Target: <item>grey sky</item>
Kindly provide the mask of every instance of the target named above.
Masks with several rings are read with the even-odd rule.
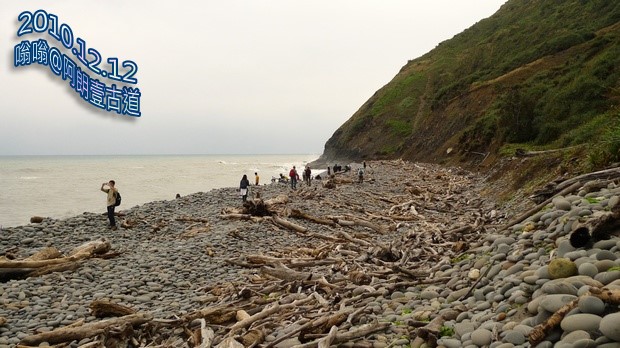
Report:
[[[321,153],[325,142],[375,91],[388,82],[408,60],[418,57],[480,20],[494,14],[506,0],[320,0],[304,1],[264,0],[188,1],[122,0],[88,1],[11,0],[0,2],[0,155],[47,154],[158,154]],[[17,36],[19,12],[40,10],[57,15],[60,23],[68,23],[75,35],[100,52],[104,63],[109,56],[137,62],[142,116],[138,119],[101,111],[80,99],[61,78],[54,76],[48,67],[34,65],[15,68],[13,64],[13,47],[22,40],[44,38],[55,47],[63,46],[47,34]]]

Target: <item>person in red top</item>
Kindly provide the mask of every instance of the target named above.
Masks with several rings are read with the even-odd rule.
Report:
[[[296,168],[294,165],[293,168],[290,170],[289,175],[291,182],[291,188],[295,190],[296,189],[296,185],[299,178],[299,176],[296,170]]]

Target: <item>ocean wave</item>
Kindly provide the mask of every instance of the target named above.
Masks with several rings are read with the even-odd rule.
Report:
[[[24,180],[33,180],[38,179],[41,177],[33,176],[23,176],[19,177],[19,179]]]

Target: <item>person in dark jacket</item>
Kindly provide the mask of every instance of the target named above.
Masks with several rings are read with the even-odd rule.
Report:
[[[306,186],[311,186],[311,170],[309,166],[306,166],[304,170],[304,182],[308,185]]]
[[[240,182],[240,194],[242,197],[242,201],[244,202],[247,200],[248,188],[250,184],[248,178],[247,179],[247,175],[244,174]]]

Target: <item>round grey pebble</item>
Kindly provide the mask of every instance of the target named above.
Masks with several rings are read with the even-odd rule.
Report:
[[[596,297],[592,296],[582,297],[579,301],[578,306],[579,310],[583,313],[587,313],[591,314],[600,315],[604,312],[605,308],[605,303],[600,299]]]
[[[548,294],[562,294],[577,295],[578,291],[577,287],[569,283],[564,279],[558,279],[558,281],[549,281],[542,285],[542,291]]]
[[[520,332],[515,330],[511,330],[507,331],[503,339],[504,342],[509,343],[516,345],[520,345],[524,343],[526,339],[524,335]]]
[[[560,242],[557,248],[557,253],[558,257],[565,257],[565,254],[576,250],[570,243],[570,241],[565,239]]]
[[[602,317],[592,314],[580,313],[566,316],[561,322],[561,328],[566,332],[570,332],[580,330],[588,331],[588,332],[597,330],[601,321]]]
[[[583,263],[578,267],[578,271],[579,275],[583,275],[588,276],[593,278],[599,272],[597,267],[594,264],[590,263]]]
[[[614,341],[620,342],[620,312],[610,314],[606,315],[600,322],[600,324],[598,328],[603,335],[608,338]]]
[[[478,346],[483,346],[488,345],[491,343],[492,339],[492,335],[491,331],[484,329],[478,329],[474,331],[473,331],[471,335],[471,337],[472,343]]]
[[[617,240],[613,239],[609,239],[607,240],[603,240],[596,242],[593,246],[593,248],[603,249],[604,250],[608,250],[612,248],[617,245]]]
[[[598,346],[596,342],[594,340],[590,339],[582,339],[574,342],[572,345],[573,348],[595,348]]]
[[[488,309],[491,308],[491,303],[487,302],[481,302],[476,306],[476,310],[479,311],[483,311]]]
[[[615,207],[620,201],[620,196],[615,195],[610,198],[608,202],[608,206],[610,209]]]
[[[546,296],[540,302],[540,306],[547,311],[553,313],[555,312],[567,303],[572,301],[578,297],[574,295],[560,294],[551,294]]]
[[[420,293],[420,298],[423,299],[428,299],[426,300],[433,299],[439,297],[439,293],[435,291],[431,290],[425,290]]]
[[[457,339],[443,339],[443,338],[437,341],[438,344],[441,344],[447,348],[459,348],[463,346],[461,341]]]
[[[458,337],[461,337],[467,333],[469,333],[473,332],[475,328],[473,323],[469,322],[463,322],[455,324],[454,328],[456,333]]]
[[[561,210],[567,211],[571,210],[572,205],[571,204],[569,201],[562,197],[555,197],[552,202],[556,209]]]
[[[595,265],[599,271],[600,272],[604,272],[608,270],[610,268],[617,266],[617,265],[614,261],[610,260],[600,260],[595,262]]]
[[[618,257],[612,252],[608,250],[600,250],[600,251],[596,253],[596,259],[600,261],[603,260],[608,260],[615,261]]]
[[[504,343],[500,344],[494,347],[497,348],[513,348],[515,345],[511,343]]]
[[[404,293],[403,293],[399,291],[394,291],[391,295],[390,297],[392,300],[405,297]]]
[[[620,279],[620,271],[609,271],[607,272],[603,272],[598,274],[593,278],[598,281],[599,281],[605,285],[606,285],[616,280]]]
[[[577,330],[567,334],[562,338],[562,342],[569,343],[573,343],[576,341],[583,339],[590,339],[591,337],[589,333],[585,331],[581,330]]]

